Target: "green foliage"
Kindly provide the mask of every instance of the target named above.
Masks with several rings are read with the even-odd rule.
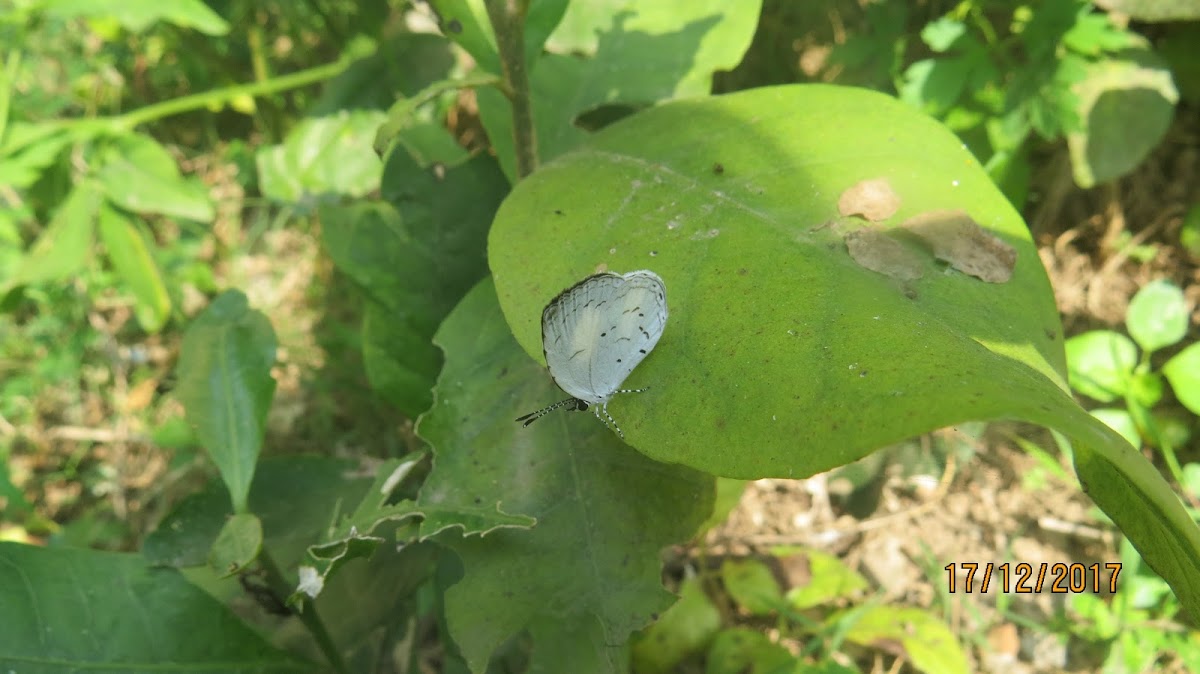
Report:
[[[681,663],[703,657],[707,672],[777,672],[810,671],[847,672],[856,671],[839,665],[835,655],[850,643],[870,650],[883,644],[905,658],[915,670],[932,674],[953,674],[968,671],[967,656],[946,624],[929,612],[916,608],[896,607],[861,601],[867,581],[834,557],[812,550],[776,549],[770,565],[759,559],[726,559],[718,572],[725,597],[714,599],[702,577],[687,579],[682,583],[680,600],[633,642],[634,671],[648,673],[678,671]],[[729,602],[739,611],[760,619],[774,619],[779,637],[804,644],[800,658],[764,633],[743,627],[724,625],[716,605]],[[783,567],[798,568],[806,565],[805,583],[788,588],[781,587],[776,571]]]
[[[876,30],[850,39],[834,58],[852,68],[869,53],[891,58],[892,79],[901,99],[939,118],[961,136],[1014,203],[1023,204],[1029,185],[1028,147],[1035,135],[1045,139],[1068,139],[1076,182],[1084,188],[1114,179],[1134,169],[1163,138],[1178,98],[1169,70],[1141,37],[1123,28],[1083,0],[1051,0],[1022,6],[973,1],[956,4],[949,13],[929,20],[920,31],[921,45],[909,44],[903,32],[897,30],[910,16],[903,11],[868,10]]]
[[[1121,546],[1120,590],[1109,603],[1094,594],[1084,593],[1071,596],[1070,603],[1074,619],[1070,624],[1070,634],[1080,639],[1103,647],[1105,654],[1104,669],[1108,671],[1143,671],[1162,667],[1167,658],[1175,659],[1187,672],[1200,664],[1200,648],[1186,632],[1163,630],[1157,620],[1178,614],[1179,608],[1165,583],[1142,563],[1133,547],[1125,540]]]
[[[1173,463],[1174,449],[1189,440],[1188,426],[1175,423],[1171,416],[1154,411],[1164,395],[1164,381],[1169,384],[1179,402],[1193,414],[1200,414],[1200,344],[1190,344],[1155,370],[1150,359],[1154,352],[1178,344],[1187,334],[1189,314],[1186,300],[1181,290],[1171,282],[1159,280],[1146,284],[1131,300],[1126,317],[1126,327],[1133,340],[1119,333],[1106,330],[1091,331],[1068,339],[1065,346],[1068,359],[1071,386],[1080,393],[1101,403],[1124,402],[1125,409],[1096,409],[1092,413],[1120,432],[1135,446],[1139,446],[1143,438],[1155,447],[1161,448]],[[1181,480],[1176,466],[1176,480]]]

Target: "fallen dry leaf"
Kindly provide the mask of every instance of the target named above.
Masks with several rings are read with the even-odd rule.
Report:
[[[946,261],[955,269],[990,283],[1004,283],[1011,279],[1016,260],[1016,250],[985,230],[963,210],[938,210],[917,214],[899,225],[928,244],[937,258]]]
[[[843,216],[860,215],[871,221],[879,221],[894,215],[900,204],[900,198],[893,190],[888,180],[883,178],[877,178],[860,181],[843,192],[839,198],[838,205],[839,211]]]
[[[920,254],[902,244],[881,230],[869,227],[865,227],[846,233],[844,239],[850,255],[858,265],[875,272],[900,280],[908,281],[920,278],[923,274],[923,260]]]

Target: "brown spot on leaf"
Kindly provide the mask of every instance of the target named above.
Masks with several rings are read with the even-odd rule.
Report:
[[[904,245],[881,230],[870,227],[866,227],[849,232],[843,237],[851,257],[858,265],[875,272],[900,280],[912,280],[920,278],[923,274],[923,260],[920,254]]]
[[[1016,260],[1016,250],[985,230],[963,210],[936,210],[918,214],[899,225],[916,236],[929,246],[936,257],[947,262],[955,269],[990,283],[1004,283],[1011,279]]]
[[[844,216],[859,215],[871,221],[877,221],[885,219],[894,215],[900,204],[900,198],[893,190],[889,181],[883,178],[878,178],[860,181],[843,192],[839,198],[838,207],[840,214]]]

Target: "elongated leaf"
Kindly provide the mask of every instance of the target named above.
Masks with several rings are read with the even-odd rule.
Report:
[[[83,17],[106,18],[114,19],[127,29],[134,32],[141,32],[157,21],[162,21],[185,28],[192,28],[209,35],[225,35],[229,29],[228,23],[218,15],[201,0],[172,0],[168,3],[157,0],[50,0],[44,4],[46,13],[66,19]]]
[[[1049,284],[1025,225],[958,139],[938,124],[888,97],[861,89],[808,85],[764,88],[711,99],[664,104],[623,121],[521,182],[501,207],[489,237],[489,256],[501,305],[520,345],[541,363],[541,310],[555,294],[601,267],[620,272],[651,268],[665,280],[671,315],[660,343],[624,384],[629,388],[652,387],[647,394],[616,396],[610,406],[629,443],[653,458],[736,478],[803,477],[859,459],[875,449],[934,429],[971,420],[1018,418],[1060,430],[1076,443],[1076,470],[1089,495],[1112,517],[1186,604],[1200,610],[1200,533],[1152,465],[1072,400],[1065,384],[1061,329]],[[902,201],[897,214],[880,225],[893,228],[915,215],[944,209],[963,211],[1016,257],[1010,281],[989,284],[945,268],[922,248],[924,276],[903,282],[859,266],[849,257],[842,236],[862,226],[837,216],[838,195],[862,180],[885,178]]]
[[[214,208],[204,188],[181,176],[175,161],[165,149],[149,136],[132,133],[115,138],[104,151],[96,175],[110,201],[128,210],[139,213],[154,213],[209,223],[215,216]]]
[[[239,291],[226,291],[196,318],[185,334],[178,367],[179,380],[176,395],[185,408],[188,421],[216,464],[229,491],[235,513],[245,513],[248,492],[262,443],[267,413],[276,386],[269,371],[275,360],[276,341],[272,327],[264,315],[248,307],[246,297]]]
[[[93,183],[87,182],[75,186],[68,194],[64,202],[54,213],[50,222],[18,265],[15,275],[0,287],[6,289],[16,285],[47,283],[64,280],[80,272],[90,257],[94,234],[95,221],[103,199]]]
[[[50,549],[0,542],[0,655],[0,668],[7,672],[120,672],[143,671],[191,673],[211,672],[250,673],[310,671],[313,667],[272,647],[213,598],[188,582],[175,569],[153,569],[139,555],[76,549]]]
[[[26,189],[39,179],[45,170],[59,158],[68,144],[75,140],[75,135],[60,125],[49,123],[32,124],[24,123],[11,123],[0,135],[4,144],[0,148],[0,185],[5,185],[15,189]]]
[[[441,367],[442,355],[430,341],[440,322],[472,285],[486,274],[486,233],[507,185],[492,159],[480,156],[454,167],[423,167],[400,146],[390,154],[384,176],[383,201],[359,203],[351,206],[324,206],[320,209],[325,247],[339,269],[355,280],[371,298],[364,318],[363,335],[364,360],[371,385],[411,418],[430,407],[432,386]]]
[[[99,231],[108,257],[114,268],[126,283],[136,299],[135,314],[142,329],[148,332],[157,332],[170,316],[171,300],[159,267],[152,254],[149,241],[139,224],[131,220],[123,213],[106,204],[99,211]]]
[[[501,510],[537,518],[533,530],[506,529],[465,537],[446,520],[422,523],[423,536],[441,531],[438,538],[461,556],[466,575],[445,593],[446,619],[450,632],[473,671],[482,672],[491,653],[508,638],[529,628],[534,639],[532,671],[566,672],[613,671],[624,657],[621,643],[674,600],[661,586],[659,548],[692,535],[713,508],[713,478],[682,467],[657,464],[624,446],[590,413],[569,421],[556,415],[525,428],[512,419],[559,396],[544,370],[523,355],[505,325],[490,281],[485,280],[467,295],[441,327],[436,340],[448,356],[438,384],[437,406],[420,420],[418,431],[435,450],[434,468],[422,488],[418,504],[467,515]],[[556,643],[572,644],[561,650]]]

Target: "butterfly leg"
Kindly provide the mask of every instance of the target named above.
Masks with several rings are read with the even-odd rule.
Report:
[[[613,429],[622,440],[624,439],[623,433],[611,415],[607,412],[607,403],[593,407],[596,417],[602,421],[607,426]],[[603,413],[603,417],[601,417],[601,413]]]

